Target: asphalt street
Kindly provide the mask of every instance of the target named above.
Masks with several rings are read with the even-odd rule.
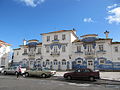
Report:
[[[3,76],[5,75],[0,75],[0,90],[120,90],[120,82],[115,81],[103,80],[99,80],[92,82],[88,81],[74,80],[65,80],[64,78],[60,77],[43,78],[39,78],[33,77],[26,78],[20,77],[19,79],[15,78],[17,77],[13,75],[9,75]]]

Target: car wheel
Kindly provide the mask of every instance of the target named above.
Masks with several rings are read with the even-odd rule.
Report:
[[[67,76],[67,80],[71,80],[73,78],[71,76]]]
[[[15,72],[15,75],[19,74],[17,73],[19,72]]]
[[[8,72],[4,71],[4,75],[8,74],[6,73]]]
[[[25,75],[23,76],[28,77],[29,75],[29,73],[25,73]]]
[[[43,77],[41,78],[46,78],[48,76],[45,74],[40,75]]]
[[[91,81],[94,81],[95,80],[94,77],[89,77],[90,82]]]

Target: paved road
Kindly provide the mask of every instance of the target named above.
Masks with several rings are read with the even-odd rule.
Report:
[[[61,77],[54,77],[45,79],[41,78],[32,78],[34,77],[30,78],[32,77],[28,78],[19,77],[21,78],[17,79],[15,76],[11,75],[7,75],[7,76],[0,75],[0,90],[120,90],[120,82],[115,82],[112,84],[113,81],[99,80],[95,82],[83,81],[77,80],[73,80],[67,81],[65,80]]]

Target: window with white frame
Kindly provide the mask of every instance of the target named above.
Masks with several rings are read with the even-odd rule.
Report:
[[[64,44],[62,47],[62,52],[65,52],[66,50],[66,46]]]
[[[27,49],[24,49],[24,53],[27,53]]]
[[[77,64],[82,64],[82,62],[83,61],[79,60],[78,59]]]
[[[105,59],[99,59],[99,63],[101,64],[105,64]]]
[[[41,54],[41,48],[38,48],[38,53]]]
[[[104,49],[103,50],[103,45],[99,45],[99,51],[103,51]]]
[[[104,50],[103,45],[99,45],[99,51],[103,51]]]
[[[19,55],[19,52],[17,50],[17,55]]]
[[[92,45],[90,44],[88,45],[87,46],[87,51],[90,52],[92,51]]]
[[[46,63],[47,66],[48,64],[49,66],[50,62],[47,58]]]
[[[64,58],[62,61],[62,65],[66,65],[66,60]]]
[[[46,52],[49,53],[49,46],[46,47]]]
[[[81,46],[77,46],[77,52],[81,52]]]
[[[58,35],[54,35],[54,40],[58,40]]]
[[[50,36],[47,36],[47,42],[50,41]]]
[[[115,52],[118,52],[118,47],[114,47]]]
[[[57,60],[54,60],[54,65],[57,65]]]
[[[64,33],[62,36],[62,40],[65,40],[66,39],[66,35]]]
[[[57,53],[58,49],[57,46],[54,46],[54,53]]]
[[[1,58],[1,65],[5,65],[5,58]]]

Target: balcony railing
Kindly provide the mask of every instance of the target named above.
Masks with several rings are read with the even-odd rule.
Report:
[[[59,40],[52,40],[52,42],[59,42]]]
[[[95,52],[85,52],[85,55],[95,55]]]
[[[28,56],[30,57],[34,57],[36,55],[34,54],[30,54],[29,52]]]
[[[100,50],[98,51],[97,52],[97,53],[101,53],[105,54],[107,52],[104,50]]]
[[[75,53],[81,53],[82,54],[84,52],[80,51],[76,51]]]
[[[51,54],[49,55],[55,56],[59,56],[60,54],[60,52],[51,52]]]

